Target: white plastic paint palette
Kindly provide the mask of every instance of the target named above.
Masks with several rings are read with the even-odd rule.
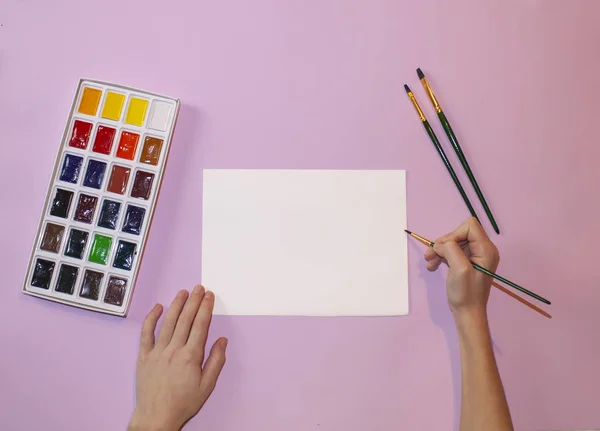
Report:
[[[74,306],[125,317],[130,303],[155,207],[179,109],[179,100],[122,86],[91,80],[81,80],[79,84],[62,140],[29,264],[23,291],[28,294]]]

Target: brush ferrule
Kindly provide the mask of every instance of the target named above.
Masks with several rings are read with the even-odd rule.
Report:
[[[421,80],[423,86],[427,94],[437,113],[441,113],[442,111],[439,103],[436,98],[430,85],[426,77],[423,77]]]
[[[420,241],[424,243],[429,246],[433,246],[434,243],[427,239],[413,232],[411,235]]]
[[[412,102],[414,107],[418,114],[422,122],[426,122],[426,118],[417,101],[413,93],[411,92],[407,92],[408,96]]]

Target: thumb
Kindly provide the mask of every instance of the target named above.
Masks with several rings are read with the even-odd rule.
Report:
[[[201,390],[209,396],[215,388],[217,380],[226,361],[226,349],[228,341],[226,338],[219,338],[214,344],[211,349],[210,354],[204,365],[203,372],[203,377],[201,383]]]
[[[433,248],[436,254],[447,261],[449,267],[454,270],[465,271],[472,268],[472,264],[465,254],[463,250],[456,241],[449,239],[440,240],[435,242]]]

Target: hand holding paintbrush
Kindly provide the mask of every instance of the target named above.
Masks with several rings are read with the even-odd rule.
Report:
[[[410,231],[405,231],[410,235],[429,246],[424,256],[427,261],[427,268],[431,271],[437,270],[441,262],[445,260],[450,268],[447,280],[447,290],[450,306],[453,311],[458,307],[481,307],[487,304],[492,277],[546,304],[551,304],[548,300],[494,273],[499,263],[499,254],[497,249],[491,241],[476,218],[470,218],[454,231],[432,242]]]
[[[477,271],[471,266],[473,262],[492,271],[496,271],[499,261],[499,251],[489,238],[479,223],[472,217],[463,223],[454,231],[437,239],[432,247],[427,248],[424,254],[428,270],[433,271],[437,270],[442,261],[446,261],[450,269],[446,281],[447,292],[449,305],[453,312],[462,311],[462,309],[485,309],[491,288],[491,279],[486,275]]]

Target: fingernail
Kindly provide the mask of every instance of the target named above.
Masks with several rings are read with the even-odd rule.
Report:
[[[228,339],[226,338],[222,340],[221,343],[223,348],[226,348],[228,344]]]
[[[210,291],[206,291],[205,296],[206,299],[212,299],[214,298],[214,294]]]
[[[203,286],[199,285],[196,285],[193,290],[194,295],[195,294],[198,294],[202,293],[203,289]]]
[[[184,290],[180,290],[177,295],[180,297],[186,296],[188,294],[187,290],[183,289]]]

